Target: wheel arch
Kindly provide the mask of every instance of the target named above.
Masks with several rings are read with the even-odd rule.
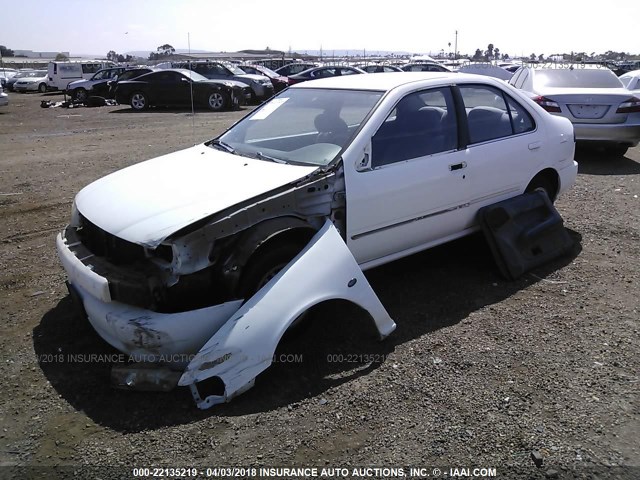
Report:
[[[281,344],[286,341],[287,332],[296,326],[297,319],[312,308],[325,303],[337,300],[347,302],[366,314],[367,319],[380,334],[379,338],[384,339],[392,332],[395,325],[383,334],[380,330],[374,315],[364,304],[349,298],[345,295],[330,295],[301,305],[297,315],[280,324],[279,329],[260,339],[260,354],[255,356],[260,360],[246,367],[238,369],[234,364],[228,369],[220,369],[213,367],[217,371],[210,376],[203,367],[196,375],[184,374],[178,385],[189,386],[196,405],[201,409],[207,409],[214,405],[228,402],[253,387],[257,377],[271,366],[274,361],[278,361],[276,355]],[[250,354],[242,355],[243,351],[239,349],[220,356],[210,364],[222,363],[235,357],[246,357]],[[245,351],[253,353],[252,348]],[[239,369],[240,373],[234,371]]]
[[[538,172],[529,182],[525,190],[525,192],[531,191],[543,184],[549,185],[552,189],[550,198],[553,202],[557,198],[560,188],[560,177],[558,173],[555,169],[549,167]]]
[[[241,279],[243,270],[250,262],[269,249],[283,244],[290,243],[300,245],[301,251],[317,231],[311,225],[301,218],[288,216],[265,220],[245,230],[238,235],[238,239],[232,243],[228,253],[224,257],[222,272],[232,290],[236,290]]]

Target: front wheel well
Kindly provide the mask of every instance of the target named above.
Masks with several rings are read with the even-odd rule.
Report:
[[[302,227],[294,227],[272,233],[271,235],[263,239],[261,242],[246,259],[240,275],[238,287],[243,294],[252,293],[254,288],[261,285],[259,281],[254,285],[256,279],[252,277],[260,276],[263,272],[261,270],[267,267],[262,263],[270,263],[268,259],[283,266],[296,256],[306,245],[311,239],[316,232],[312,228]]]
[[[525,189],[525,193],[531,192],[539,188],[546,190],[549,197],[552,202],[556,200],[559,190],[559,176],[556,170],[550,168],[546,168],[535,175],[531,180]]]

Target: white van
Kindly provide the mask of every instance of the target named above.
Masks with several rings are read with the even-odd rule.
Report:
[[[48,65],[48,74],[47,83],[50,90],[66,90],[69,83],[82,79],[88,79],[99,70],[115,66],[114,62],[103,60],[83,60],[79,61],[51,61]]]

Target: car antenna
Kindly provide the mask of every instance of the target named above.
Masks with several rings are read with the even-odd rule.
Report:
[[[191,73],[189,74],[190,80],[191,111],[192,127],[192,140],[195,146],[195,112],[194,108],[193,89],[193,81],[191,77]],[[189,72],[193,72],[191,62],[192,61],[190,47],[190,32],[188,32],[188,41],[189,63]]]

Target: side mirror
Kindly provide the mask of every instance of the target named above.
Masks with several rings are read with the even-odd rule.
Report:
[[[360,159],[356,161],[355,168],[357,172],[371,171],[370,152],[371,146],[370,142],[365,149]]]

